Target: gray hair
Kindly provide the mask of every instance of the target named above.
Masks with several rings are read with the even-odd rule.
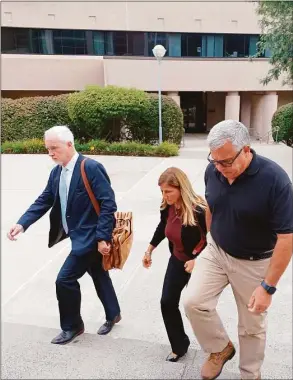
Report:
[[[50,136],[54,137],[58,139],[63,142],[71,142],[74,146],[74,138],[73,134],[70,129],[66,126],[55,126],[45,131],[45,139],[46,139]]]
[[[240,122],[233,120],[224,120],[215,125],[211,130],[207,138],[208,144],[211,150],[214,150],[222,147],[226,142],[230,141],[235,148],[238,150],[242,149],[245,146],[250,146],[250,138],[248,130],[245,125]]]

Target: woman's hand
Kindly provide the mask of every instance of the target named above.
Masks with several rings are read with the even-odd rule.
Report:
[[[184,266],[185,270],[187,273],[191,273],[194,267],[195,262],[194,258],[193,260],[190,260],[186,262]]]
[[[148,269],[152,264],[151,253],[147,252],[146,252],[142,260],[143,266]]]

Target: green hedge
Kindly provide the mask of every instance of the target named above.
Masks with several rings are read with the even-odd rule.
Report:
[[[36,138],[42,138],[45,130],[55,125],[69,125],[77,139],[84,142],[94,139],[102,139],[110,142],[123,140],[138,141],[144,143],[156,143],[158,139],[158,96],[135,89],[131,89],[109,86],[104,88],[96,86],[88,86],[85,90],[68,95],[44,97],[31,97],[14,100],[2,99],[2,136],[1,141],[12,141]],[[179,144],[183,134],[183,115],[181,110],[171,98],[163,96],[162,101],[163,140]]]
[[[285,142],[289,146],[293,146],[293,102],[285,105],[278,108],[273,117],[272,122],[272,128],[274,141],[281,141]]]
[[[55,125],[66,125],[70,124],[67,106],[68,100],[68,94],[45,97],[30,97],[17,99],[15,100],[4,98],[1,103],[1,141],[12,141],[36,138],[43,138],[44,131]]]
[[[132,119],[126,121],[131,138],[137,141],[141,141],[149,143],[156,142],[158,139],[159,128],[158,107],[158,95],[143,93],[144,97],[144,107],[143,112],[137,112],[136,115],[132,115]],[[183,123],[183,113],[174,100],[166,96],[162,96],[162,118],[163,140],[165,140],[178,144],[180,143],[184,132]]]
[[[86,140],[90,138],[106,139],[108,141],[117,141],[126,139],[138,141],[146,143],[152,143],[158,140],[158,96],[153,94],[148,94],[143,91],[135,89],[120,88],[113,86],[108,86],[104,88],[96,86],[89,86],[83,91],[76,93],[70,95],[68,105],[70,118],[75,135]],[[162,98],[162,110],[163,140],[179,144],[181,140],[183,132],[183,115],[181,110],[171,98],[164,96]]]
[[[77,151],[84,154],[101,155],[136,156],[153,156],[164,157],[177,156],[179,150],[178,145],[172,143],[164,142],[160,145],[156,146],[134,142],[117,142],[111,143],[100,140],[92,140],[86,143],[75,142],[75,146]],[[8,141],[1,144],[1,153],[6,154],[42,154],[47,152],[42,139],[30,139],[32,140],[18,141]]]

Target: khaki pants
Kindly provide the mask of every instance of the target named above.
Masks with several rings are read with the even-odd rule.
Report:
[[[263,279],[271,259],[266,259],[257,261],[241,260],[232,257],[219,248],[209,233],[207,237],[208,245],[196,261],[184,298],[184,305],[187,316],[192,326],[195,335],[203,350],[209,353],[221,352],[230,340],[216,311],[217,302],[224,288],[230,283],[234,294],[238,310],[238,330],[240,350],[240,370],[242,379],[257,379],[260,375],[260,371],[264,357],[266,334],[266,325],[265,321],[266,313],[259,315],[253,314],[248,311],[247,305],[253,292]]]

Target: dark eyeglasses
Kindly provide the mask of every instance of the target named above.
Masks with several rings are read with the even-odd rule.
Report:
[[[231,159],[221,160],[216,160],[210,159],[210,158],[211,153],[210,152],[207,158],[207,160],[211,163],[215,165],[220,165],[224,167],[230,167],[232,166],[234,162],[240,154],[242,152],[243,148],[235,155],[235,157]]]

